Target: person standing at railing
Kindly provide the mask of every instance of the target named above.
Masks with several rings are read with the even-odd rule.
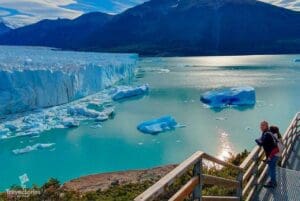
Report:
[[[264,121],[260,123],[260,128],[262,132],[261,138],[255,140],[258,145],[263,147],[266,156],[268,167],[268,174],[270,178],[270,181],[266,184],[263,186],[269,188],[274,188],[277,186],[276,173],[276,168],[279,157],[277,156],[279,152],[279,149],[277,145],[277,140],[269,129],[269,125],[268,122]]]

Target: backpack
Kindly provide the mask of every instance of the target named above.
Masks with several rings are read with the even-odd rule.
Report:
[[[278,156],[282,156],[283,151],[284,149],[284,145],[281,139],[278,138],[280,137],[279,134],[275,133],[273,135],[276,141],[277,145],[277,146],[279,150]]]
[[[269,131],[265,133],[269,135],[272,137],[274,143],[277,147],[279,151],[276,155],[277,156],[281,157],[283,152],[284,146],[282,142],[279,138],[278,134],[277,133],[273,133]]]

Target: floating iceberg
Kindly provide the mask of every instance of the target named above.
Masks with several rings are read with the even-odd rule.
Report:
[[[74,106],[76,107],[71,107],[68,109],[68,113],[75,116],[76,115],[83,116],[91,118],[97,118],[100,114],[99,112],[94,110],[90,109],[80,106]]]
[[[7,136],[10,132],[11,131],[7,128],[1,128],[0,126],[0,139],[4,138],[2,139],[7,138]]]
[[[12,124],[5,124],[5,128],[7,128],[11,131],[16,131],[17,130],[17,126],[16,126]]]
[[[51,50],[50,48],[18,47],[13,47],[1,46],[0,51],[0,115],[12,114],[36,109],[64,104],[98,92],[104,89],[122,79],[133,77],[138,57],[136,54],[123,54],[91,53]]]
[[[127,86],[121,87],[118,88],[116,93],[112,96],[112,99],[115,101],[124,99],[137,96],[143,95],[149,92],[149,86],[146,84],[141,86],[135,87],[131,87]]]
[[[52,143],[44,144],[39,143],[31,146],[26,146],[25,148],[17,149],[13,150],[12,152],[17,155],[20,154],[22,154],[34,151],[48,148],[52,148],[55,144],[56,143]]]
[[[73,118],[68,118],[70,117],[63,119],[62,123],[65,127],[70,128],[78,127],[79,125],[79,121],[78,121]]]
[[[232,105],[233,106],[239,106],[254,105],[256,101],[255,89],[252,87],[237,87],[233,88],[211,91],[204,93],[201,97],[201,101],[211,107],[215,108],[219,108],[228,106]]]
[[[147,121],[144,122],[138,125],[137,128],[140,131],[144,133],[153,134],[159,134],[157,133],[173,130],[179,126],[178,124],[173,117],[169,116],[164,116],[160,118]]]
[[[73,107],[69,107],[68,109],[68,113],[73,116],[79,115],[77,116],[82,116],[90,118],[94,118],[97,121],[103,121],[108,120],[110,116],[114,113],[114,110],[112,108],[108,108],[101,112],[94,110],[90,109],[80,106],[77,106]]]

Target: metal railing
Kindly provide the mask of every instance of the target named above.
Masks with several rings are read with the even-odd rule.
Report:
[[[191,169],[193,170],[192,176],[168,201],[181,201],[190,198],[191,200],[212,201],[216,201],[220,200],[225,201],[240,201],[244,200],[249,201],[252,199],[260,184],[264,181],[267,170],[266,164],[264,161],[264,153],[261,147],[256,146],[250,153],[240,166],[236,166],[200,151],[195,153],[152,186],[133,200],[136,201],[151,201],[156,199],[160,196],[167,192],[169,187],[179,178]],[[300,113],[297,113],[283,136],[284,149],[282,155],[281,166],[285,165],[291,151],[296,138],[299,133],[299,129]],[[225,167],[229,167],[237,171],[237,177],[234,179],[225,178],[204,174],[203,167],[203,160],[211,162]],[[204,184],[220,186],[227,188],[233,188],[237,191],[235,196],[202,196],[202,189]]]

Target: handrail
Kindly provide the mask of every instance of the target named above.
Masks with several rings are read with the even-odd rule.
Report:
[[[183,187],[173,195],[169,201],[181,201],[191,195],[192,195],[192,200],[240,200],[238,201],[245,200],[250,201],[253,197],[260,183],[264,180],[267,170],[266,163],[263,161],[264,157],[264,152],[259,146],[255,146],[247,157],[240,166],[236,166],[230,163],[221,160],[204,152],[199,151],[195,153],[170,172],[144,192],[134,199],[134,201],[151,201],[156,199],[167,191],[168,187],[172,185],[175,181],[178,178],[193,168],[193,176]],[[283,141],[285,145],[283,152],[281,165],[284,166],[288,158],[294,142],[299,133],[300,129],[299,130],[300,113],[297,113],[291,122],[283,136]],[[237,178],[233,179],[228,179],[204,174],[202,170],[203,166],[203,160],[205,160],[222,166],[232,168],[238,172]],[[236,189],[236,196],[202,196],[202,187],[204,184],[215,185]]]

